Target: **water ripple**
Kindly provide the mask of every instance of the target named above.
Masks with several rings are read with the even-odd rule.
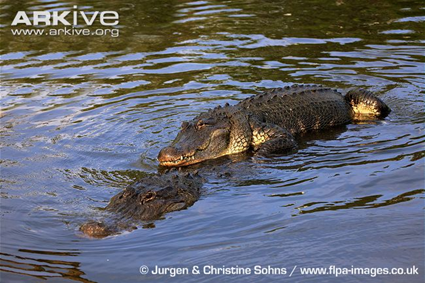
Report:
[[[349,265],[361,262],[366,266],[411,266],[423,262],[424,143],[424,71],[423,3],[419,1],[360,2],[338,1],[311,4],[307,1],[232,1],[123,1],[91,2],[36,1],[15,3],[7,0],[2,7],[0,66],[1,198],[1,271],[6,281],[53,280],[91,282],[140,281],[138,269],[142,264],[165,266],[184,266],[209,264],[251,266],[262,264],[279,267]],[[362,87],[375,92],[393,109],[385,121],[358,123],[300,137],[299,150],[294,154],[263,158],[247,154],[221,158],[185,170],[203,170],[206,179],[204,196],[190,208],[169,214],[159,221],[139,224],[139,230],[100,240],[79,237],[78,227],[88,219],[100,219],[106,214],[102,209],[110,198],[136,179],[158,171],[156,156],[175,136],[182,121],[189,120],[201,112],[225,103],[234,104],[265,89],[288,86],[294,83],[311,83],[327,85],[343,92],[352,87]],[[115,10],[120,12],[120,38],[34,37],[30,39],[11,36],[10,23],[18,10],[62,11],[76,4],[83,10]],[[219,275],[214,277],[186,277],[181,280],[198,282],[229,279]],[[268,282],[278,277],[255,277],[256,282]],[[235,282],[246,281],[247,277],[232,277]],[[296,273],[297,281],[311,280]],[[357,278],[345,277],[346,282],[355,282]],[[161,281],[165,278],[153,277],[145,278]],[[422,281],[408,277],[409,282]]]

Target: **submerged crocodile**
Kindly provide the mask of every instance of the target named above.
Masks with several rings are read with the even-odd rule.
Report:
[[[145,177],[130,185],[111,199],[105,210],[111,213],[112,217],[104,219],[101,221],[90,221],[80,226],[80,231],[89,237],[100,238],[119,233],[124,230],[131,230],[135,229],[135,223],[142,221],[152,221],[160,218],[165,214],[170,212],[184,209],[194,204],[200,197],[203,180],[196,172],[193,174],[187,173],[183,174],[171,173],[160,175],[154,175]]]
[[[389,107],[371,92],[361,89],[352,89],[344,96],[336,90],[316,85],[294,85],[289,87],[274,89],[248,98],[233,106],[227,104],[223,107],[217,107],[199,115],[191,121],[182,123],[181,130],[170,146],[164,148],[159,152],[158,159],[161,166],[184,166],[227,155],[243,152],[251,149],[258,155],[266,156],[271,154],[291,151],[297,148],[296,136],[306,132],[324,129],[334,126],[343,125],[358,120],[366,120],[378,118],[385,118],[391,111]]]

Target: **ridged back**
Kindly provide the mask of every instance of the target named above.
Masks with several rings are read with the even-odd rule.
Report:
[[[288,87],[275,89],[253,96],[244,100],[235,107],[241,107],[240,111],[245,110],[262,122],[271,123],[278,125],[285,128],[293,134],[301,133],[306,131],[323,129],[333,126],[345,124],[351,122],[351,108],[340,93],[332,89],[316,85],[295,85]]]

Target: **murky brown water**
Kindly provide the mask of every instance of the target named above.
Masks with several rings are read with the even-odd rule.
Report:
[[[188,267],[207,264],[252,267],[257,264],[288,268],[299,267],[410,267],[414,265],[420,268],[420,276],[356,276],[332,277],[302,276],[298,269],[291,278],[276,275],[260,276],[178,276],[174,281],[234,280],[240,282],[269,282],[273,280],[291,280],[297,282],[339,281],[423,282],[424,274],[424,39],[425,4],[421,1],[167,1],[5,1],[1,2],[1,176],[1,282],[40,282],[43,278],[55,282],[133,282],[145,280],[164,281],[168,276],[140,275],[139,266]],[[137,178],[157,171],[156,155],[177,133],[180,123],[209,108],[226,103],[233,103],[268,88],[285,86],[293,83],[318,83],[344,90],[357,85],[376,92],[394,110],[387,119],[373,124],[357,124],[307,137],[296,154],[270,159],[254,160],[248,156],[240,160],[227,159],[218,164],[205,164],[212,167],[223,166],[232,172],[244,172],[227,177],[209,177],[205,186],[207,193],[192,208],[170,214],[155,223],[155,227],[101,240],[91,240],[77,236],[78,226],[89,218],[102,217],[101,209],[110,198]],[[75,4],[85,11],[112,10],[120,13],[119,37],[101,36],[12,36],[10,25],[17,11],[66,11]]]

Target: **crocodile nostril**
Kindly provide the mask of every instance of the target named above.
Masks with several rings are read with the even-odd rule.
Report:
[[[162,149],[159,153],[157,159],[161,162],[172,161],[180,158],[182,155],[180,151],[174,147],[170,147],[170,146]]]

